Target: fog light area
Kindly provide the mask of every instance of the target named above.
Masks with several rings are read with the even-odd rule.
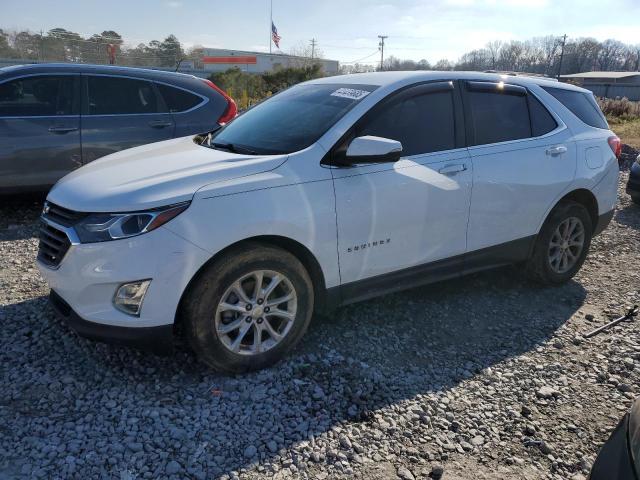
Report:
[[[151,281],[152,280],[143,280],[139,281],[123,284],[117,290],[114,296],[113,303],[116,308],[124,313],[134,316],[139,316],[144,298]]]

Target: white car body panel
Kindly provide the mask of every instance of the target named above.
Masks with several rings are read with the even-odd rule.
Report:
[[[403,158],[394,164],[380,164],[332,170],[334,176],[338,230],[338,245],[342,282],[347,283],[465,253],[466,249],[466,236],[471,190],[471,163],[467,150],[463,148],[449,151]],[[450,175],[439,173],[439,169],[454,165],[464,166],[465,170]]]
[[[204,148],[193,141],[193,137],[184,137],[141,146],[121,151],[90,163],[64,177],[51,190],[48,197],[49,201],[62,205],[73,205],[75,210],[87,212],[123,212],[149,209],[190,200],[196,190],[208,184],[271,170],[286,161],[286,155],[262,157],[232,154],[228,152]]]
[[[270,235],[288,238],[305,246],[316,258],[322,269],[326,287],[330,288],[339,285],[340,281],[336,247],[335,201],[330,169],[320,166],[319,161],[325,150],[316,145],[309,149],[290,155],[286,162],[274,170],[242,179],[230,180],[209,185],[198,191],[190,208],[166,226],[200,247],[213,254],[239,241],[260,236]],[[215,215],[223,215],[224,223],[217,221]],[[202,222],[203,218],[213,217],[212,221]]]
[[[536,139],[519,140],[497,144],[470,147],[469,151],[474,164],[473,189],[468,235],[468,250],[472,251],[526,237],[536,234],[541,220],[560,193],[564,192],[574,179],[576,168],[576,148],[571,139],[571,133],[562,126],[550,134]],[[545,153],[548,148],[561,145],[567,149],[566,153],[556,156],[550,156]]]

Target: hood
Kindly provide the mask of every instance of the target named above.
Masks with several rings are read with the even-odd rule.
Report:
[[[191,200],[197,190],[208,184],[269,171],[279,166],[287,159],[287,155],[261,157],[236,154],[200,146],[193,141],[193,137],[185,137],[137,147],[106,156],[74,171],[61,179],[49,193],[48,200],[67,209],[85,212],[122,212],[148,209]]]

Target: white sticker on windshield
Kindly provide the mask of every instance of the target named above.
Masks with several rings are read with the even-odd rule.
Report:
[[[348,98],[354,100],[360,100],[365,97],[370,93],[369,91],[347,88],[340,88],[330,95],[344,98]]]

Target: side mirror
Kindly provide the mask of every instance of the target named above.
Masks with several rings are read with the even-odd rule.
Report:
[[[346,165],[382,163],[393,163],[400,159],[402,151],[402,146],[401,142],[395,140],[373,136],[362,136],[352,140],[346,152],[343,162]]]

